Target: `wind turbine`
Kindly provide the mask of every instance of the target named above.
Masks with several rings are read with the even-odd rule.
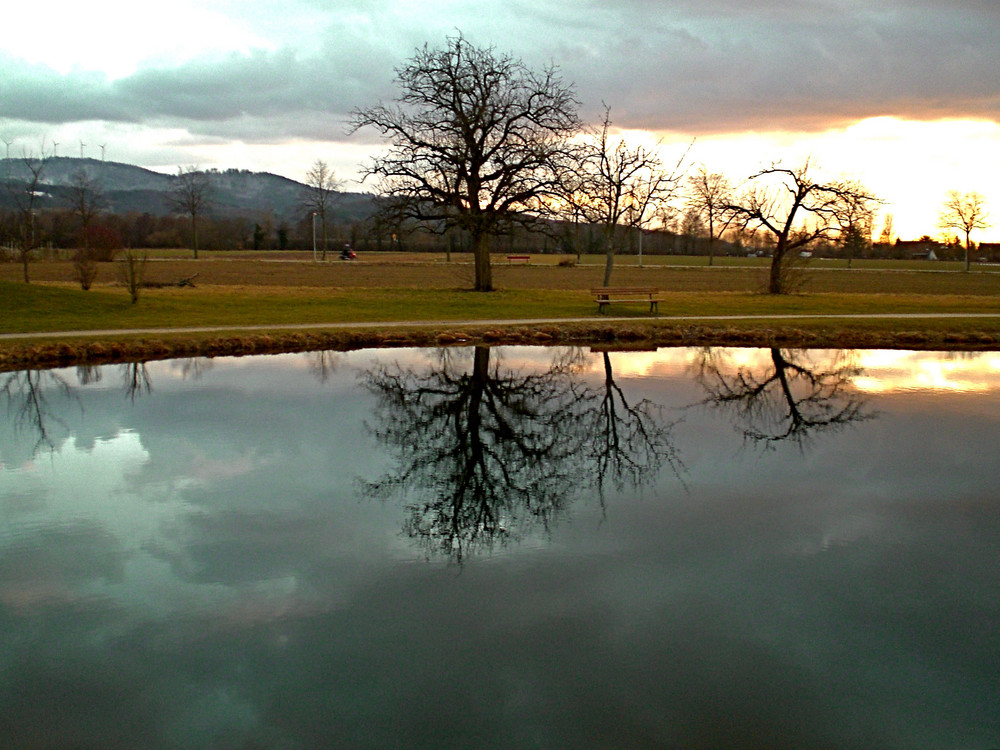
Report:
[[[103,163],[105,160],[105,152],[106,144],[100,144],[101,154],[101,159]]]
[[[86,144],[81,140],[79,141],[80,147],[80,158],[83,159],[84,155],[84,147]]]
[[[57,157],[57,150],[59,143],[59,142],[53,140],[53,157]],[[44,146],[43,148],[43,153],[44,151]]]
[[[2,139],[6,147],[6,158],[8,159],[10,158],[9,154],[10,148],[13,142],[12,140],[8,140],[5,138]]]

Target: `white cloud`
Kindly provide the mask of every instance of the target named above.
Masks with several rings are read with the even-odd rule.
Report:
[[[173,65],[209,51],[247,50],[259,47],[270,48],[266,27],[256,31],[249,22],[236,20],[200,0],[176,0],[170,3],[158,2],[137,3],[126,0],[99,0],[83,3],[66,0],[56,0],[41,7],[26,3],[15,4],[4,11],[4,25],[7,30],[0,47],[10,55],[34,63],[43,64],[64,75],[81,71],[99,71],[112,79],[130,75],[141,67],[151,65]]]
[[[58,0],[40,17],[37,8],[21,5],[5,11],[5,28],[39,30],[0,37],[0,122],[0,130],[35,149],[40,137],[74,138],[69,131],[128,130],[129,149],[143,165],[252,158],[254,163],[224,165],[266,170],[289,160],[308,165],[306,152],[334,148],[352,156],[363,144],[362,134],[346,141],[344,123],[350,110],[393,95],[393,70],[424,42],[436,46],[459,30],[474,43],[509,51],[534,66],[556,63],[568,81],[575,81],[585,119],[596,119],[603,100],[611,105],[617,126],[663,133],[679,142],[698,134],[702,161],[725,160],[717,169],[816,152],[827,165],[843,161],[842,170],[891,173],[899,179],[872,178],[886,185],[958,180],[963,168],[969,173],[960,189],[981,189],[969,161],[995,166],[1000,102],[995,63],[1000,57],[1000,4],[985,0],[933,3],[928,0],[892,0],[874,5],[858,0],[767,0],[750,4],[728,0],[689,0],[556,3],[552,0],[463,3],[456,0],[293,0],[279,4],[258,0],[186,0],[140,4],[103,0],[83,5]],[[917,126],[945,120],[987,123],[973,137],[981,158],[975,160],[961,126]],[[944,186],[926,184],[921,214],[926,217]],[[870,132],[880,122],[900,125],[895,134]],[[189,133],[186,146],[160,135],[179,131]],[[300,167],[280,172],[299,177]],[[193,149],[186,160],[178,148]]]

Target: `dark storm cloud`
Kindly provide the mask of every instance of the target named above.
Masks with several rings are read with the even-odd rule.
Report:
[[[746,3],[729,0],[660,2],[633,0],[622,3],[582,3],[569,10],[561,3],[490,5],[470,10],[433,5],[415,27],[391,12],[395,6],[355,8],[336,5],[319,19],[311,40],[320,44],[314,51],[292,47],[199,57],[175,67],[150,67],[114,81],[96,73],[72,72],[63,76],[47,68],[0,57],[0,116],[44,123],[103,120],[186,127],[193,132],[262,142],[292,138],[336,138],[350,110],[392,95],[393,70],[424,40],[435,46],[459,28],[475,44],[492,44],[535,65],[556,63],[567,80],[575,82],[588,119],[607,101],[621,126],[703,133],[753,129],[821,129],[868,116],[891,115],[919,119],[950,117],[1000,118],[1000,93],[994,67],[1000,56],[1000,5],[970,0],[945,4],[906,0],[874,5],[846,0]]]
[[[0,70],[4,71],[0,83],[0,116],[37,122],[56,123],[90,120],[106,120],[120,122],[133,122],[139,119],[138,113],[132,112],[127,103],[112,95],[111,86],[101,73],[77,73],[62,75],[45,66],[28,64],[0,53]]]
[[[330,117],[343,116],[367,96],[371,81],[349,61],[331,56],[304,60],[288,49],[273,53],[232,54],[221,58],[200,58],[173,69],[160,68],[141,70],[126,78],[112,81],[100,74],[75,72],[62,76],[49,69],[2,60],[0,64],[12,74],[0,82],[0,116],[52,124],[89,120],[187,126],[195,133],[262,142],[297,137],[330,137]],[[391,70],[384,77],[387,84]]]
[[[582,91],[601,91],[632,126],[705,132],[766,128],[811,129],[867,116],[895,115],[920,119],[950,116],[996,118],[1000,111],[1000,96],[992,69],[1000,54],[1000,11],[995,4],[961,3],[946,6],[912,3],[880,4],[869,8],[850,2],[778,2],[746,4],[720,1],[705,4],[639,2],[617,6],[593,17],[589,46],[566,49],[575,59],[563,62],[564,69],[573,71]]]

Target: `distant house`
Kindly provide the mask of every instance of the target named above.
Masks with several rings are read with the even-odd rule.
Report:
[[[993,263],[1000,262],[1000,243],[992,242],[980,242],[978,248],[978,257],[981,262],[988,262]]]
[[[906,241],[897,240],[895,244],[895,256],[898,258],[903,258],[927,260],[933,261],[938,260],[943,246],[939,242],[924,240]]]

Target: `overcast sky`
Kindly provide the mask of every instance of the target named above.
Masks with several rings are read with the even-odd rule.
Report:
[[[323,157],[348,179],[378,144],[369,133],[345,134],[348,112],[394,95],[393,70],[425,42],[435,46],[460,30],[472,43],[495,46],[537,67],[554,62],[576,87],[584,119],[596,121],[602,101],[611,106],[615,125],[662,139],[668,158],[697,136],[691,159],[738,178],[771,161],[795,162],[811,154],[829,173],[851,173],[889,200],[900,231],[934,232],[938,207],[947,189],[985,192],[1000,217],[1000,76],[1000,4],[995,0],[881,0],[797,0],[555,1],[420,2],[381,0],[179,0],[142,3],[108,0],[83,3],[58,0],[38,6],[23,3],[4,9],[0,51],[0,133],[14,155],[56,142],[59,155],[104,156],[169,172],[181,164],[268,170],[300,180],[313,160]]]

